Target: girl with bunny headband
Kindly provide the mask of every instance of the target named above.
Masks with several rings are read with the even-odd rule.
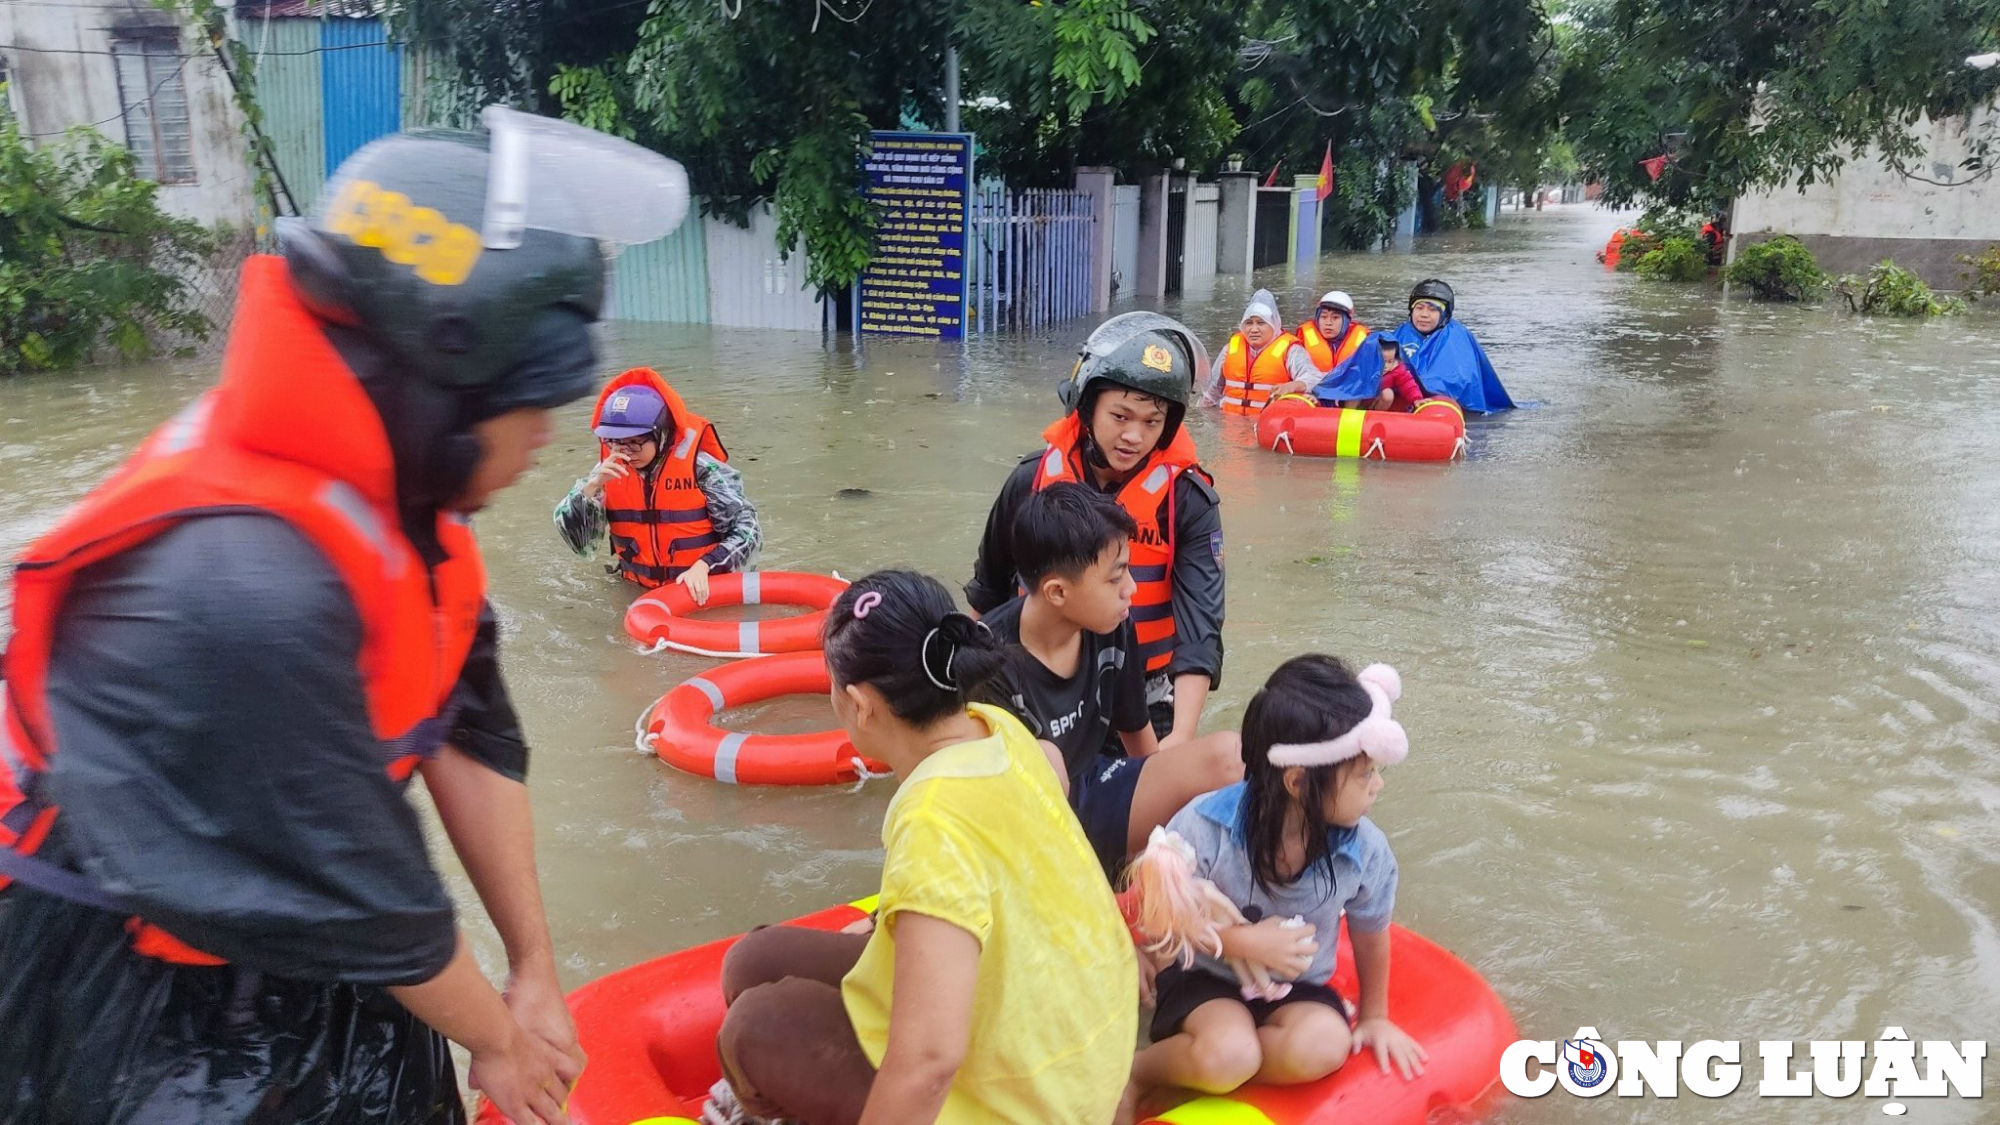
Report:
[[[1192,863],[1164,861],[1136,884],[1143,894],[1157,894],[1161,875],[1206,881],[1240,911],[1245,923],[1217,925],[1207,917],[1157,925],[1147,936],[1173,949],[1190,933],[1196,948],[1193,964],[1170,964],[1159,972],[1151,1045],[1134,1060],[1134,1084],[1144,1088],[1181,1087],[1220,1095],[1252,1080],[1278,1085],[1312,1082],[1340,1068],[1351,1054],[1371,1048],[1384,1072],[1393,1065],[1407,1078],[1422,1072],[1425,1050],[1390,1020],[1387,1005],[1390,921],[1397,885],[1397,865],[1385,836],[1366,816],[1383,788],[1380,767],[1401,762],[1408,752],[1407,736],[1390,711],[1401,690],[1395,670],[1372,664],[1357,676],[1333,656],[1305,655],[1281,665],[1247,706],[1242,732],[1246,780],[1195,800],[1171,820],[1168,833],[1184,842]],[[1330,986],[1344,911],[1359,977],[1358,1012]],[[1288,991],[1245,987],[1244,969],[1292,984]],[[1213,896],[1183,887],[1161,900],[1200,903]],[[1143,870],[1161,858],[1149,854],[1134,863]]]

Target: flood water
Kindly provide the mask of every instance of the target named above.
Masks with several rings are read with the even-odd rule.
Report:
[[[1397,920],[1446,945],[1487,975],[1530,1038],[1562,1038],[1589,1024],[1609,1039],[1745,1040],[1746,1077],[1735,1098],[1584,1102],[1560,1093],[1503,1108],[1506,1122],[1813,1122],[1881,1119],[1880,1100],[1757,1100],[1755,1040],[1875,1039],[1892,1024],[1916,1039],[2000,1039],[2000,457],[2000,323],[1983,314],[1929,324],[1863,322],[1825,308],[1780,308],[1603,272],[1591,257],[1619,217],[1580,207],[1503,218],[1499,229],[1425,240],[1414,255],[1342,256],[1260,275],[1293,320],[1326,288],[1348,289],[1371,325],[1393,327],[1412,281],[1444,276],[1516,397],[1540,405],[1472,428],[1472,459],[1449,467],[1281,459],[1209,415],[1190,423],[1224,499],[1229,586],[1226,671],[1206,724],[1231,726],[1264,674],[1288,656],[1313,649],[1400,667],[1412,750],[1375,810],[1404,871]],[[507,675],[535,747],[531,779],[548,913],[568,986],[639,960],[872,892],[889,782],[813,791],[741,789],[680,775],[633,749],[633,721],[660,693],[710,662],[634,652],[619,624],[631,590],[565,553],[549,525],[549,508],[595,456],[580,403],[541,466],[478,521],[506,629]],[[607,367],[652,363],[719,426],[765,520],[765,568],[861,573],[896,564],[963,581],[994,490],[1059,409],[1052,390],[1089,326],[947,347],[891,342],[829,350],[816,335],[615,325]],[[11,555],[211,376],[199,363],[0,382],[0,549]],[[1219,349],[1251,286],[1226,278],[1166,305]],[[1990,1101],[1909,1101],[1913,1121],[1995,1121]],[[736,721],[793,727],[825,712],[797,699]],[[454,880],[489,968],[502,960],[464,879]]]

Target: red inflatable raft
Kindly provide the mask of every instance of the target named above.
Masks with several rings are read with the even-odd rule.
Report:
[[[1442,462],[1462,457],[1466,448],[1463,412],[1450,398],[1438,397],[1421,400],[1412,413],[1320,407],[1305,397],[1289,395],[1268,403],[1257,421],[1257,443],[1268,450],[1299,455],[1418,462]]]
[[[638,643],[653,648],[665,647],[700,655],[729,658],[819,649],[824,617],[847,584],[838,578],[782,571],[759,572],[718,574],[711,577],[708,601],[698,606],[686,588],[672,583],[646,592],[633,601],[625,617],[626,631]],[[807,614],[770,620],[730,621],[699,620],[690,615],[708,609],[754,605],[781,605],[807,608]]]
[[[1459,1125],[1479,1119],[1498,1087],[1498,1060],[1518,1035],[1504,1006],[1477,973],[1445,950],[1397,926],[1391,932],[1394,970],[1390,985],[1390,1009],[1398,1024],[1424,1044],[1430,1055],[1424,1075],[1411,1082],[1380,1072],[1369,1056],[1355,1058],[1339,1072],[1317,1083],[1285,1088],[1247,1087],[1225,1097],[1201,1097],[1148,1120],[1161,1125]],[[583,986],[568,997],[588,1064],[566,1107],[575,1125],[694,1125],[719,1071],[714,1044],[724,1013],[718,974],[729,939],[639,964]],[[801,918],[795,925],[833,930],[859,919],[874,906],[871,899]],[[1334,983],[1345,995],[1354,995],[1356,977],[1345,939]],[[497,1122],[489,1107],[480,1120]]]

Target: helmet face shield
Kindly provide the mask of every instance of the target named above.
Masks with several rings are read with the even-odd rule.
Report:
[[[637,145],[573,123],[490,106],[481,115],[489,134],[490,166],[481,240],[489,251],[519,248],[528,230],[542,230],[626,246],[654,241],[676,230],[689,211],[690,195],[687,174],[679,163]]]

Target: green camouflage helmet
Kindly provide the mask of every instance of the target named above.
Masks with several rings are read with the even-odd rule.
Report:
[[[487,134],[449,130],[422,130],[383,137],[363,147],[340,166],[307,219],[280,219],[278,236],[297,291],[317,316],[358,329],[427,381],[478,400],[485,414],[521,406],[555,406],[589,393],[592,359],[543,366],[536,378],[509,377],[543,343],[546,313],[571,322],[597,320],[604,303],[607,275],[607,250],[594,238],[547,229],[527,229],[512,248],[492,249],[481,239],[488,205],[489,141]],[[564,208],[565,200],[542,198],[539,208]]]
[[[1112,317],[1099,326],[1082,345],[1078,362],[1058,389],[1062,403],[1073,411],[1083,411],[1106,386],[1115,385],[1153,396],[1169,404],[1169,421],[1161,442],[1171,441],[1193,399],[1197,382],[1209,369],[1207,353],[1195,334],[1179,321],[1157,312],[1131,312]]]

